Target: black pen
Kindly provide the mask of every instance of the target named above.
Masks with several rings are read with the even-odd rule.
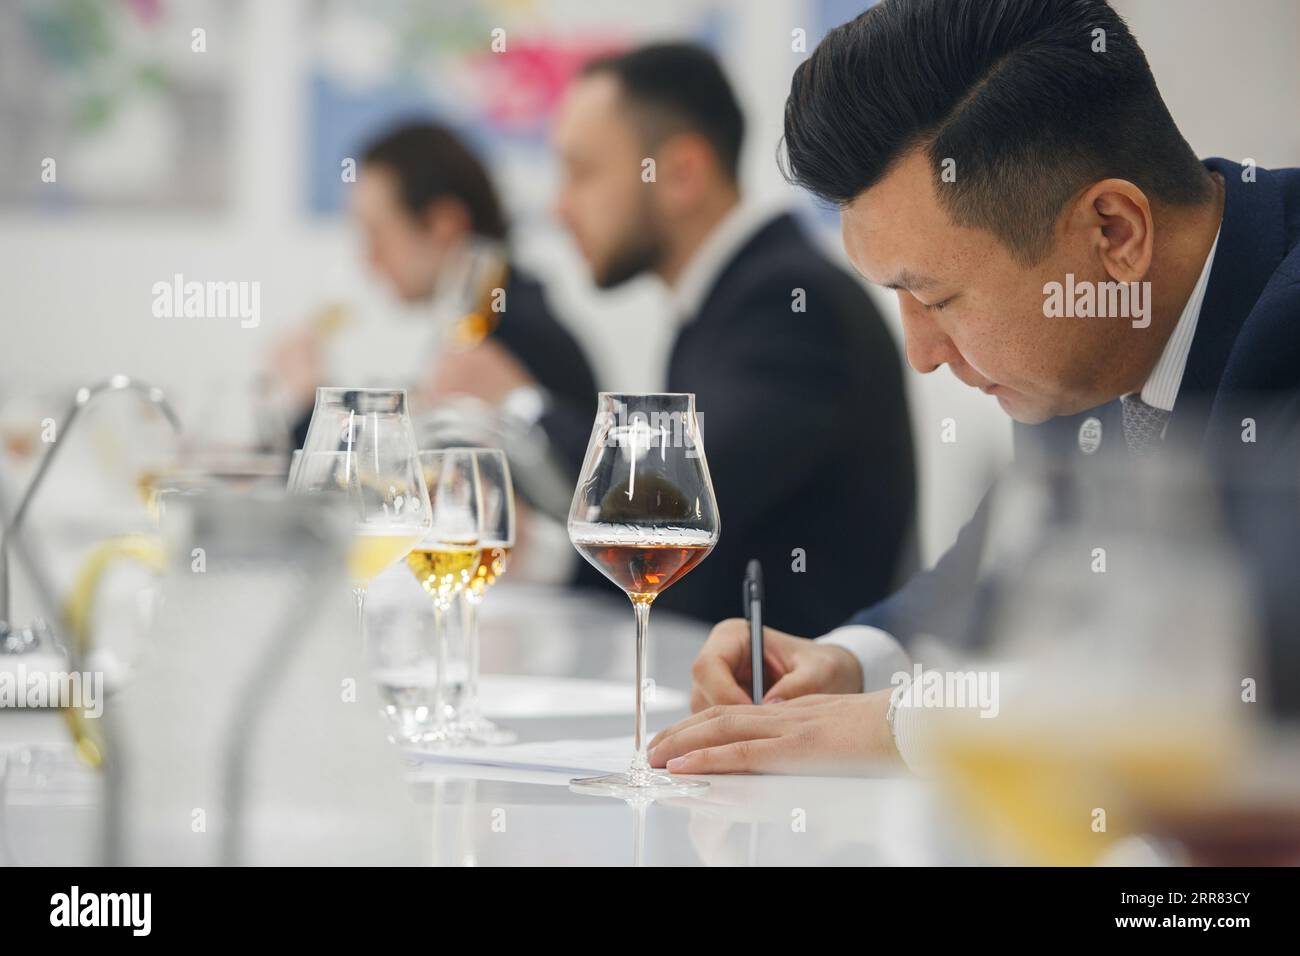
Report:
[[[745,579],[742,583],[742,597],[745,616],[750,628],[751,669],[752,675],[752,699],[755,704],[761,704],[763,699],[763,636],[762,625],[763,589],[762,572],[760,562],[754,558],[748,562]]]

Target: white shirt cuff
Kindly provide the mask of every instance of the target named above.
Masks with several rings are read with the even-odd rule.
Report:
[[[927,773],[932,767],[931,759],[926,746],[929,729],[923,718],[923,707],[900,705],[895,712],[892,730],[896,747],[903,762],[913,773],[920,775]]]
[[[864,625],[850,625],[838,628],[816,639],[818,643],[823,643],[842,647],[854,654],[861,666],[863,678],[862,692],[866,693],[895,685],[894,675],[899,672],[910,673],[912,666],[911,658],[894,637],[881,629]]]
[[[912,772],[923,776],[933,772],[936,765],[934,746],[936,734],[953,732],[951,721],[974,721],[977,725],[984,719],[997,717],[1003,714],[1004,694],[1009,692],[1013,701],[1024,696],[1027,686],[1027,673],[1020,665],[985,660],[977,672],[982,686],[988,688],[989,697],[978,702],[970,702],[962,706],[928,707],[921,696],[900,690],[892,724],[895,745],[903,761]],[[943,668],[923,671],[925,676],[942,676],[951,671],[966,676],[972,672],[963,670],[959,664],[950,664]],[[950,722],[947,726],[936,724],[939,719]],[[1021,711],[1020,719],[1026,719]]]

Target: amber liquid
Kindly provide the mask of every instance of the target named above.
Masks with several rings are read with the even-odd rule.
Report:
[[[488,545],[481,549],[478,565],[467,586],[476,596],[480,596],[507,571],[511,548],[507,545]]]
[[[408,565],[425,590],[440,604],[446,604],[471,580],[475,573],[480,554],[480,548],[459,548],[452,547],[439,549],[415,548],[406,557]]]
[[[672,543],[632,544],[592,541],[579,541],[574,545],[584,557],[637,602],[651,603],[659,593],[684,576],[702,560],[712,548],[712,544],[676,544]]]

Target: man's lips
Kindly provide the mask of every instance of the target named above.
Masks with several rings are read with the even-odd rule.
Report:
[[[995,383],[977,384],[979,383],[968,381],[960,375],[957,376],[961,382],[969,387],[978,389],[985,394],[994,394],[996,390],[1001,387]]]
[[[989,395],[995,395],[1007,389],[997,383],[989,382],[982,384],[968,380],[964,375],[958,373],[954,370],[953,374],[964,384],[969,387],[977,389],[983,393]]]

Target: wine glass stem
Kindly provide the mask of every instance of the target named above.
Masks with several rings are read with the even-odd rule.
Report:
[[[353,587],[353,593],[356,612],[357,630],[362,646],[365,647],[366,635],[364,611],[364,606],[366,594],[366,589],[362,587]]]
[[[632,764],[633,773],[648,771],[649,767],[646,751],[645,726],[646,722],[645,699],[645,676],[647,668],[648,633],[650,605],[647,601],[633,601],[636,620],[636,705],[634,741],[636,751]]]
[[[462,709],[464,721],[475,721],[479,715],[479,695],[480,650],[477,611],[477,600],[469,588],[461,591],[461,604],[462,622],[466,644],[467,668],[466,691]]]
[[[446,673],[448,660],[447,645],[443,623],[443,606],[435,600],[433,611],[434,619],[434,636],[437,672],[435,690],[436,725],[440,726],[445,723],[448,710]]]
[[[645,802],[638,800],[632,804],[634,816],[634,832],[633,867],[638,868],[644,865],[644,859],[646,812],[647,806]]]

